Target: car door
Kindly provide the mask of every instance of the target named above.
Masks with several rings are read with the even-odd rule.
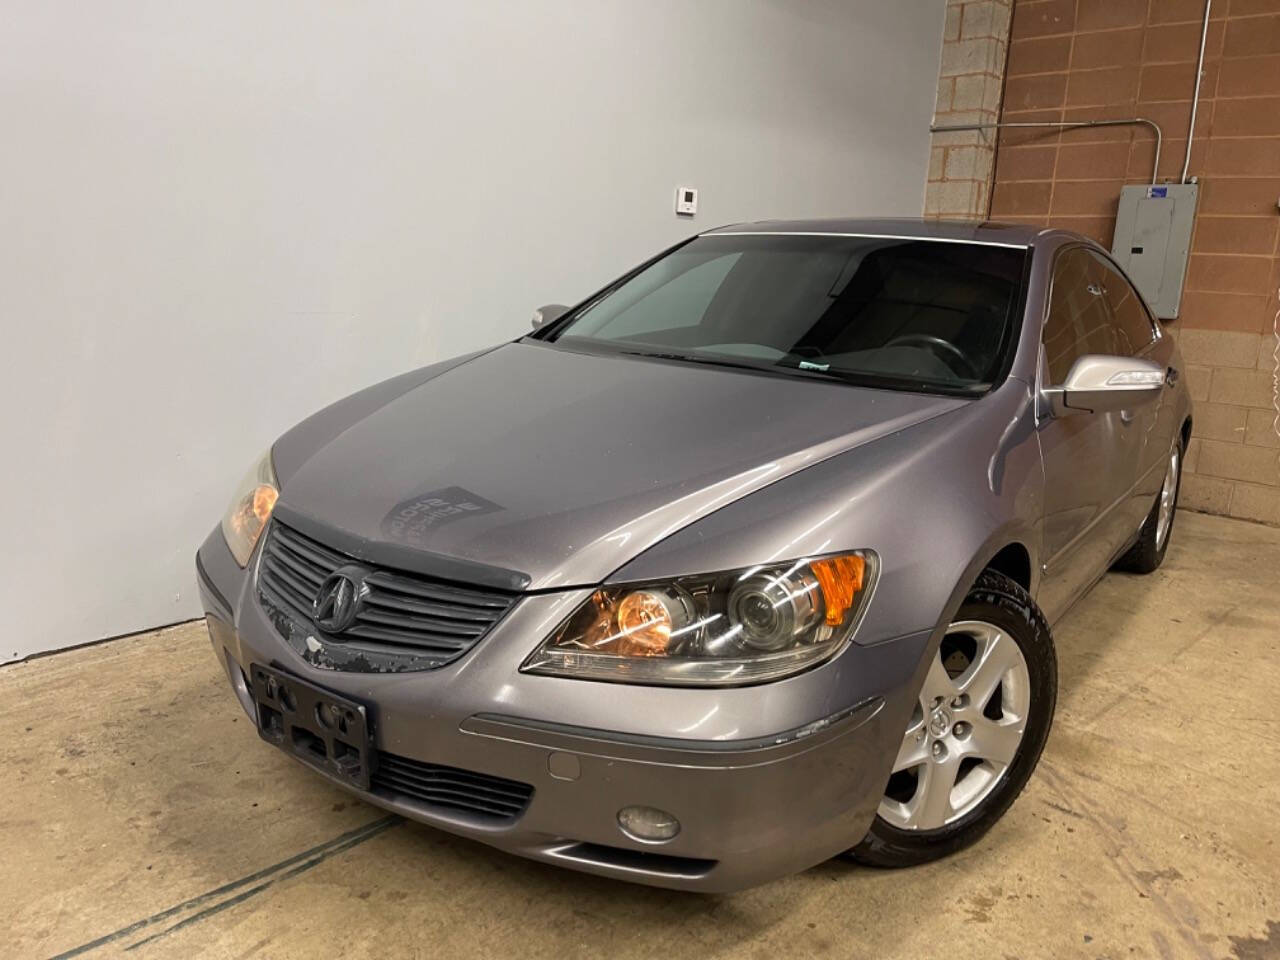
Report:
[[[1163,480],[1170,448],[1177,427],[1171,391],[1163,390],[1156,402],[1137,405],[1125,414],[1133,418],[1129,425],[1129,438],[1137,447],[1131,454],[1135,465],[1135,477],[1124,510],[1131,530],[1136,530],[1144,522]],[[1161,334],[1159,326],[1134,287],[1114,263],[1093,250],[1092,255],[1100,262],[1102,291],[1115,329],[1116,351],[1119,355],[1142,357],[1153,360],[1168,368],[1172,355],[1172,342]],[[1179,372],[1169,369],[1169,383],[1173,383]]]
[[[1052,622],[1104,571],[1135,530],[1125,509],[1137,477],[1143,427],[1134,411],[1081,412],[1055,417],[1044,403],[1037,408],[1037,427],[1045,475],[1045,509],[1043,529],[1044,570],[1038,602]],[[1085,246],[1068,246],[1059,251],[1054,261],[1048,307],[1043,328],[1040,369],[1041,387],[1061,386],[1078,357],[1089,354],[1118,355],[1124,351],[1106,294],[1108,276],[1103,261]]]

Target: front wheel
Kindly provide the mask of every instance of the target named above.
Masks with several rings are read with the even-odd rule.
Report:
[[[937,859],[975,842],[1003,815],[1031,776],[1046,741],[1054,713],[1057,684],[1055,652],[1047,622],[1027,592],[1009,577],[985,570],[970,591],[932,659],[873,824],[865,839],[849,853],[861,862],[884,867],[909,866]]]
[[[1181,437],[1175,440],[1166,463],[1166,471],[1161,489],[1139,533],[1137,541],[1115,564],[1115,568],[1143,574],[1153,572],[1161,565],[1166,554],[1175,517],[1179,490],[1183,451]]]

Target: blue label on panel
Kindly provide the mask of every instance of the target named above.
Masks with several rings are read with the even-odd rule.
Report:
[[[1167,197],[1167,187],[1163,186],[1158,187],[1154,186],[1148,188],[1147,196],[1150,198],[1163,198]]]

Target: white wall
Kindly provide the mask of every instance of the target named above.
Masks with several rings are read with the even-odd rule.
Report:
[[[453,0],[447,3],[173,2],[6,2],[0,15],[0,495],[3,542],[1,661],[199,615],[192,558],[251,459],[292,423],[328,401],[403,370],[521,334],[535,305],[579,298],[656,250],[697,229],[753,217],[919,214],[943,22],[942,0]],[[697,221],[677,221],[671,209],[677,183],[701,188]]]

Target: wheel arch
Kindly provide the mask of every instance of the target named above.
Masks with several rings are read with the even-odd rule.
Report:
[[[1010,577],[1027,591],[1034,600],[1040,581],[1040,568],[1032,529],[1019,525],[1009,525],[992,532],[979,548],[973,552],[972,558],[955,582],[941,617],[935,625],[933,643],[939,643],[949,624],[981,574],[986,570],[991,569]]]
[[[1012,579],[1030,593],[1034,584],[1030,551],[1019,541],[1013,541],[1001,548],[988,560],[983,569],[996,571]]]

